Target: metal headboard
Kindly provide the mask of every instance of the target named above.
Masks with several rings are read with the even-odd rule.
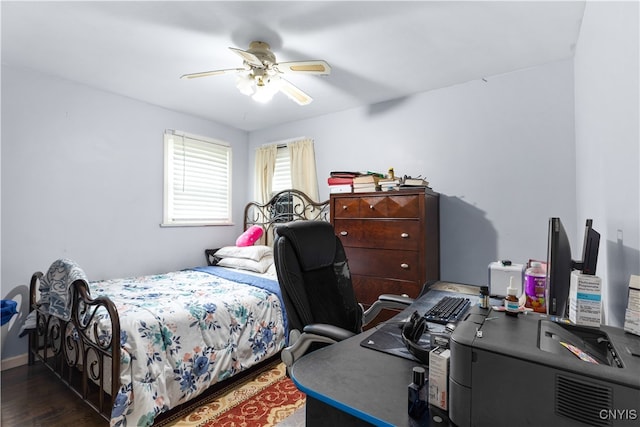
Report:
[[[261,226],[264,230],[264,234],[260,241],[260,244],[271,245],[273,242],[277,225],[283,223],[294,221],[305,220],[330,221],[329,210],[329,200],[318,202],[314,201],[302,191],[291,189],[278,192],[266,204],[260,204],[256,202],[251,202],[246,205],[244,213],[244,230],[253,225]]]

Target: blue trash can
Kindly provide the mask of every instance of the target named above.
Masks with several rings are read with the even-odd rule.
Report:
[[[17,302],[12,300],[1,300],[1,325],[3,325],[9,321],[13,315],[17,313],[16,306],[17,308]]]

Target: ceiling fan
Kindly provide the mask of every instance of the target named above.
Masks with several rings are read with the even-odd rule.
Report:
[[[243,68],[225,69],[201,72],[182,75],[181,78],[196,78],[233,73],[237,73],[236,85],[240,92],[260,102],[268,102],[279,90],[300,105],[307,105],[314,99],[280,75],[294,73],[324,75],[330,74],[331,69],[328,63],[322,60],[283,62],[277,64],[275,56],[267,43],[259,41],[252,41],[247,51],[231,47],[229,48],[243,59]]]

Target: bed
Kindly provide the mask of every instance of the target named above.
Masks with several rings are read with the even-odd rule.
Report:
[[[57,259],[45,273],[37,272],[32,275],[30,286],[30,306],[35,315],[35,326],[29,334],[29,364],[39,359],[80,397],[114,426],[151,425],[171,411],[206,395],[207,390],[227,383],[276,357],[285,345],[288,332],[285,313],[273,264],[271,247],[275,229],[279,223],[301,220],[329,220],[328,201],[316,203],[303,193],[295,190],[286,190],[278,193],[266,204],[250,202],[244,210],[244,228],[261,227],[264,231],[261,240],[250,246],[240,247],[234,245],[205,250],[206,265],[154,275],[97,281],[90,281],[80,266],[70,259]]]

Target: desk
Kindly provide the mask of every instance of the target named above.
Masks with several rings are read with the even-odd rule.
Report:
[[[407,412],[408,386],[411,381],[413,367],[419,365],[419,362],[361,347],[360,342],[376,331],[373,329],[341,342],[320,349],[308,354],[296,361],[290,372],[291,378],[298,388],[307,395],[307,426],[325,425],[336,426],[350,425],[363,426],[372,424],[380,426],[409,426],[409,418]],[[430,407],[431,426],[444,426],[449,424],[446,413],[434,407]],[[429,296],[428,292],[412,305],[394,317],[404,319]],[[439,418],[441,422],[434,420],[434,416]]]
[[[449,383],[449,404],[451,417],[461,426],[561,425],[565,426],[604,425],[637,426],[640,409],[640,338],[621,329],[603,325],[599,328],[579,327],[540,313],[523,314],[517,317],[496,313],[487,318],[488,312],[474,306],[467,318],[459,323],[451,337],[452,356]],[[291,369],[291,377],[298,388],[307,394],[307,426],[340,426],[349,425],[410,426],[407,410],[407,387],[411,379],[411,369],[417,362],[363,347],[359,344],[377,330],[374,329],[306,355],[297,361]],[[599,364],[585,362],[563,346],[562,341],[577,346],[600,358]],[[450,425],[445,413],[431,405],[430,410],[430,427]],[[421,314],[425,300],[432,296],[430,291],[398,315],[402,320],[416,308]],[[523,372],[535,380],[523,387]],[[496,417],[496,401],[500,406],[500,415]],[[500,380],[498,388],[495,379],[498,371]],[[436,422],[434,416],[440,417],[442,422]]]

